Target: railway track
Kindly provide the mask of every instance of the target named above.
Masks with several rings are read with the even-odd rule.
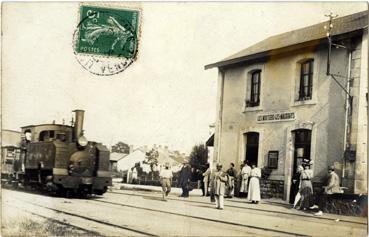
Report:
[[[100,200],[89,200],[92,201],[97,202],[114,205],[117,206],[126,207],[148,211],[177,216],[183,217],[211,222],[233,226],[243,227],[243,228],[259,230],[273,233],[278,234],[276,233],[281,234],[285,236],[306,236],[306,234],[302,234],[294,232],[285,231],[266,228],[264,227],[260,227],[244,224],[234,222],[226,221],[198,216],[167,211],[150,208],[137,206],[135,205],[124,204],[115,202]]]
[[[202,221],[205,223],[211,223],[219,226],[219,228],[232,228],[236,227],[246,233],[250,233],[251,230],[253,233],[268,232],[273,236],[306,236],[306,234],[297,233],[297,232],[278,230],[269,228],[261,227],[245,224],[229,221],[220,220],[215,218],[210,218],[201,216],[186,214],[170,211],[159,210],[154,208],[143,207],[136,205],[125,204],[106,200],[102,199],[89,199],[83,200],[84,202],[97,203],[106,205],[107,204],[114,207],[107,210],[117,210],[117,206],[143,211],[147,213],[148,218],[150,218],[150,213],[157,213],[161,215],[165,215],[168,219],[168,215],[198,221]],[[33,202],[19,198],[15,198],[21,202],[25,202],[36,207],[48,210],[53,212],[59,215],[61,214],[77,218],[83,221],[88,221],[123,230],[128,231],[137,235],[154,236],[159,236],[153,233],[150,233],[147,231],[138,230],[132,227],[119,225],[107,222],[107,221],[98,219],[75,213],[68,211],[42,205],[42,202]],[[95,231],[100,235],[105,235],[100,231]]]
[[[253,211],[262,212],[277,215],[282,215],[287,216],[293,218],[308,218],[312,220],[316,220],[320,221],[324,220],[329,221],[337,221],[335,220],[337,219],[324,216],[303,215],[295,213],[291,213],[287,212],[271,210],[266,210],[258,208],[252,207],[242,207],[230,204],[226,204],[223,206],[238,209],[252,210]],[[169,197],[166,199],[181,202],[193,203],[198,204],[203,204],[211,206],[213,206],[213,204],[208,202],[189,200],[180,199],[172,198]],[[119,192],[109,191],[108,193],[119,195],[147,197],[154,197],[153,195],[135,194],[123,193]],[[366,223],[356,221],[340,219],[340,222],[354,224],[366,226],[368,224]],[[224,203],[231,202],[235,203],[239,203],[241,202],[230,200],[228,200]],[[263,203],[267,205],[273,205],[271,204]]]
[[[111,227],[119,230],[123,230],[124,231],[124,235],[129,236],[135,235],[154,236],[158,236],[147,231],[143,231],[136,229],[132,228],[128,226],[114,224],[106,221],[78,214],[54,208],[49,207],[32,202],[23,199],[17,198],[13,198],[15,199],[22,202],[35,206],[39,208],[54,212],[55,213],[59,215],[62,214],[66,216],[73,217],[74,220],[78,219],[77,221],[79,220],[83,222],[87,222],[86,221],[94,223],[101,227],[101,225],[103,225],[107,227]],[[53,221],[62,223],[62,224],[66,225],[67,223],[58,220],[54,218],[51,218],[41,214],[33,212],[34,211],[29,211],[29,209],[22,209],[25,211],[29,212],[29,213],[37,215],[44,218],[48,218]],[[84,230],[85,230],[91,233],[96,233],[97,235],[104,236],[105,234],[100,231],[92,231],[88,229],[78,226],[77,225],[68,223],[68,225]]]
[[[64,222],[59,220],[55,218],[48,217],[32,211],[28,210],[24,208],[21,208],[17,206],[12,205],[8,205],[9,207],[14,208],[19,210],[24,211],[30,214],[50,221],[53,223],[57,223],[61,225],[68,226],[70,226],[78,230],[83,231],[88,235],[91,236],[102,236],[99,232],[93,231],[90,230],[73,224]]]
[[[343,221],[347,223],[340,229],[345,232],[350,227],[355,233],[359,229],[363,229],[366,224],[358,221],[341,220],[338,224],[334,219],[326,217],[303,216],[278,210],[267,210],[256,207],[250,207],[246,205],[236,206],[237,200],[228,200],[225,211],[217,211],[211,202],[197,200],[187,200],[169,197],[170,202],[161,202],[158,193],[129,193],[116,191],[108,192],[103,198],[98,196],[87,199],[76,199],[52,198],[32,192],[24,192],[28,195],[17,195],[13,192],[8,200],[11,205],[12,198],[31,205],[27,208],[33,214],[52,219],[62,224],[66,224],[92,232],[96,235],[125,236],[139,235],[144,236],[157,236],[179,228],[178,232],[169,232],[179,235],[192,235],[202,233],[199,228],[204,227],[208,230],[213,229],[223,230],[223,233],[233,233],[233,235],[257,235],[261,234],[275,236],[305,236],[310,235],[303,229],[292,226],[311,225],[318,229],[327,227],[328,229],[339,228]],[[227,214],[241,215],[237,218],[224,218]],[[191,233],[185,231],[186,228],[196,227]],[[63,220],[61,216],[67,217],[68,223]],[[164,223],[167,229],[161,227]],[[118,195],[125,195],[124,199]],[[251,221],[256,219],[261,221]],[[248,220],[249,215],[252,219]]]

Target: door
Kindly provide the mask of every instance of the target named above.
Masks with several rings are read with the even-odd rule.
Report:
[[[310,161],[311,157],[310,158],[311,142],[311,130],[303,129],[293,130],[294,144],[294,156],[293,169],[290,194],[290,203],[293,203],[298,190],[298,183],[297,181],[294,185],[293,180],[293,179],[297,179],[296,178],[297,167],[302,164],[304,160],[306,161]]]
[[[306,129],[300,129],[294,131],[294,143],[295,147],[294,158],[294,162],[293,173],[296,173],[297,169],[298,166],[301,165],[303,160],[307,160],[310,161],[311,139],[311,131]]]
[[[250,132],[245,134],[246,136],[246,154],[245,159],[248,163],[249,165],[254,164],[257,166],[258,164],[258,157],[259,139],[259,133],[255,132]]]

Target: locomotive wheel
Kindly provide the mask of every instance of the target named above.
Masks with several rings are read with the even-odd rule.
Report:
[[[57,189],[55,191],[55,195],[58,197],[64,197],[65,193],[65,189],[60,185],[57,185]]]
[[[17,189],[19,185],[19,182],[17,181],[12,181],[12,187],[15,189]]]
[[[102,195],[107,191],[107,187],[103,187],[105,188],[101,190],[94,190],[94,193],[98,195]]]
[[[69,189],[65,189],[65,197],[67,198],[71,198],[72,191]]]

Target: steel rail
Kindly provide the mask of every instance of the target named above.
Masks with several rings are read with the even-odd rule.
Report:
[[[92,200],[92,201],[110,204],[120,206],[149,211],[162,213],[172,215],[195,219],[212,222],[229,225],[242,227],[247,228],[260,230],[270,232],[278,233],[286,235],[301,236],[308,236],[305,234],[303,234],[285,231],[279,230],[270,229],[268,228],[249,225],[237,223],[235,222],[225,221],[213,219],[197,216],[178,213],[174,212],[159,210],[151,208],[142,207],[131,205],[100,200]]]
[[[53,218],[52,218],[42,215],[39,214],[16,206],[7,204],[7,206],[21,210],[33,215],[36,216],[43,218],[52,222],[60,224],[66,226],[70,226],[81,231],[83,231],[87,232],[87,234],[95,236],[105,236],[100,233],[95,231],[92,231],[75,225],[70,223],[66,223]]]
[[[289,213],[281,211],[263,210],[263,209],[248,207],[243,207],[232,205],[226,204],[223,206],[227,207],[231,207],[234,208],[251,210],[263,212],[279,214],[294,216],[311,218],[312,219],[322,219],[327,220],[334,221],[337,219],[322,216],[318,216],[304,215],[293,213]],[[188,200],[181,200],[173,198],[167,197],[168,200],[178,201],[183,202],[196,203],[203,204],[212,205],[211,203],[207,202]],[[125,195],[151,197],[155,197],[150,195],[130,194],[110,191],[109,193],[121,195]],[[344,220],[340,219],[340,222],[344,222],[354,224],[363,225],[367,226],[367,223],[360,222],[356,221]],[[226,200],[228,201],[236,203],[242,203],[236,201],[230,200]],[[267,205],[273,205],[271,204],[263,203]]]
[[[77,214],[65,211],[60,210],[53,208],[47,207],[27,201],[24,200],[19,198],[14,198],[13,196],[13,198],[29,204],[43,208],[54,211],[58,213],[60,213],[87,220],[113,227],[121,229],[130,231],[136,233],[148,236],[159,236],[148,232],[138,230],[127,226],[123,226],[107,222],[102,220],[98,220],[93,218],[84,216]]]

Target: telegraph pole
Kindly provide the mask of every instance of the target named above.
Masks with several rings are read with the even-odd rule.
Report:
[[[329,17],[329,19],[328,26],[324,26],[324,27],[327,31],[326,35],[328,40],[328,49],[327,64],[327,68],[326,75],[329,76],[330,74],[330,70],[331,52],[332,42],[331,35],[331,31],[333,27],[332,20],[333,22],[333,19],[338,17],[338,15],[333,15],[332,12],[328,15],[326,15],[324,16]]]

